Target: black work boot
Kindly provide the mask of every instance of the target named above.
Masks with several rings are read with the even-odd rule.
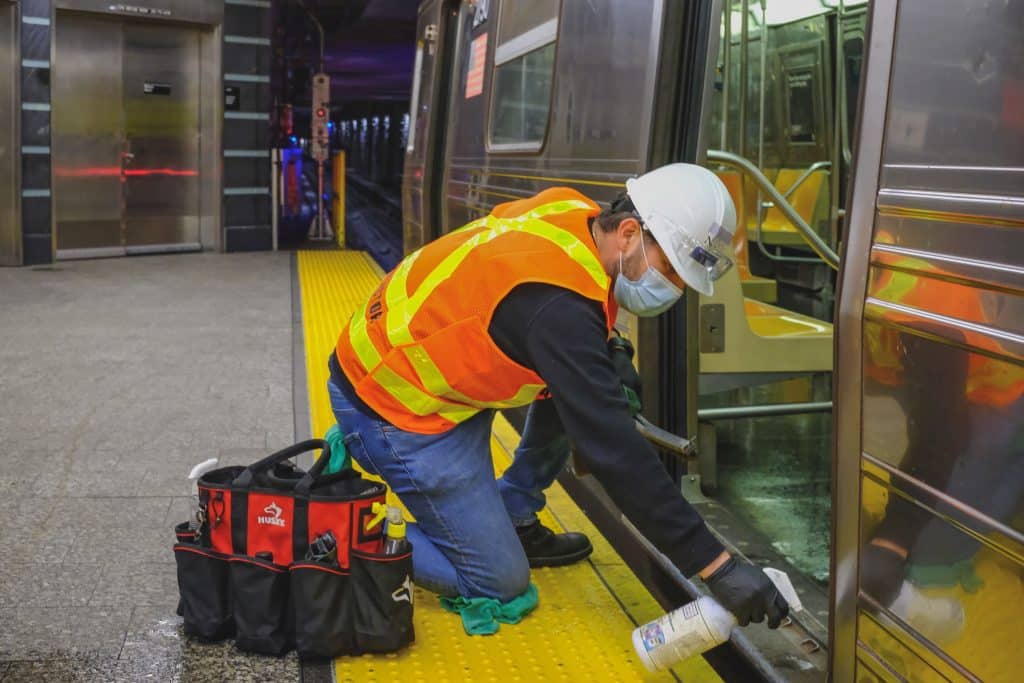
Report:
[[[538,520],[529,525],[516,528],[518,535],[528,559],[530,567],[551,567],[572,564],[589,556],[593,549],[589,540],[584,534],[572,532],[557,534],[542,525]]]

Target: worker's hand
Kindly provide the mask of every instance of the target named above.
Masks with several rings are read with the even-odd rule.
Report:
[[[876,539],[863,546],[860,561],[860,582],[862,589],[885,607],[890,607],[895,600],[903,583],[907,561],[907,551],[884,539]]]
[[[788,614],[789,605],[766,574],[759,568],[731,557],[704,581],[716,599],[735,616],[740,626],[746,626],[751,622],[762,622],[767,615],[769,628],[776,629]]]
[[[634,347],[628,339],[620,336],[614,331],[608,341],[608,348],[610,357],[623,386],[631,414],[635,416],[643,409],[640,397],[642,393],[641,379],[632,362],[634,354]]]

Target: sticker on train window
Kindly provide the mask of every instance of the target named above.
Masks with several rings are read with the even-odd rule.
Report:
[[[488,18],[489,10],[489,0],[477,0],[476,5],[475,12],[472,25],[474,29],[486,22]]]
[[[481,94],[483,89],[484,75],[484,69],[486,61],[487,33],[485,33],[473,40],[471,46],[465,93],[465,99],[469,99],[477,96]]]
[[[162,95],[166,96],[171,94],[171,85],[166,83],[145,82],[143,90],[146,95]]]

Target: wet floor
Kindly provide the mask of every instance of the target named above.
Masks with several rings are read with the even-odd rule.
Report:
[[[831,413],[716,421],[719,467],[719,490],[717,498],[763,536],[794,566],[822,585],[828,581],[831,490]],[[824,376],[737,390],[702,398],[702,407],[796,401],[820,401],[829,399],[828,377]]]

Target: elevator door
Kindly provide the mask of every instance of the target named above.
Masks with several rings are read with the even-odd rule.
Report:
[[[191,29],[60,12],[56,24],[52,119],[54,195],[58,259],[120,255],[136,252],[199,249],[199,34]]]
[[[196,31],[168,26],[125,23],[123,37],[123,91],[126,150],[124,240],[128,251],[168,248],[199,248],[199,35]]]

